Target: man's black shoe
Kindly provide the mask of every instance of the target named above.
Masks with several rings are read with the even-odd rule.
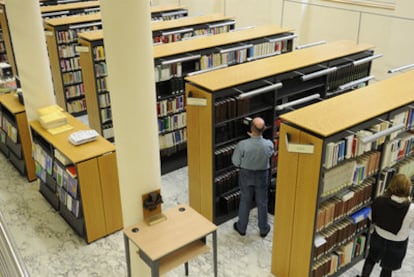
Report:
[[[271,229],[269,224],[268,226],[268,230],[264,233],[260,233],[260,237],[264,238],[264,237],[268,236],[267,235],[270,231]]]
[[[233,226],[234,230],[238,232],[240,236],[244,236],[247,234],[244,232],[239,231],[239,230],[237,226],[237,222],[234,222]]]

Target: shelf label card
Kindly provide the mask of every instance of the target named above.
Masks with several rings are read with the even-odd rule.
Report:
[[[199,98],[189,97],[187,99],[187,105],[196,106],[207,106],[207,99],[203,98]]]
[[[87,53],[89,52],[89,47],[85,46],[76,46],[75,49],[78,53],[82,52]]]
[[[289,137],[287,133],[286,132],[285,137],[286,147],[288,152],[301,153],[309,154],[313,154],[314,152],[314,145],[310,144],[305,144],[293,143],[289,142]]]
[[[53,32],[51,31],[44,31],[46,37],[47,36],[53,36]]]

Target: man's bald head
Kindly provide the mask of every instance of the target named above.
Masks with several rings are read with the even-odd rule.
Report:
[[[265,123],[263,119],[260,117],[255,117],[251,122],[251,131],[253,135],[258,136],[262,135],[263,132],[265,127]]]

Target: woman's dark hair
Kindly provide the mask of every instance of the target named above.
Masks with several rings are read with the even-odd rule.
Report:
[[[404,174],[398,174],[394,175],[389,184],[389,185],[384,194],[384,196],[388,197],[392,197],[390,196],[393,195],[400,197],[408,197],[410,194],[410,192],[412,184],[410,178],[409,178]]]

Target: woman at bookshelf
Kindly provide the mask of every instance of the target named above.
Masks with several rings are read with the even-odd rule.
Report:
[[[380,261],[381,270],[380,277],[385,277],[392,276],[392,271],[400,269],[407,250],[408,240],[410,229],[414,229],[414,205],[410,200],[411,181],[405,174],[396,174],[391,180],[387,189],[383,195],[375,199],[372,208],[372,222],[374,225],[374,231],[371,236],[369,253],[365,261],[362,271],[362,277],[369,277],[376,263]]]
[[[251,121],[249,134],[250,138],[241,141],[237,144],[232,156],[232,161],[235,166],[240,168],[239,175],[240,198],[239,211],[239,221],[234,223],[233,227],[241,236],[245,235],[253,200],[254,196],[258,211],[258,224],[261,237],[265,237],[270,231],[270,226],[268,223],[267,212],[268,198],[267,194],[268,188],[268,177],[270,165],[269,159],[275,150],[273,144],[270,140],[264,139],[262,135],[265,128],[265,123],[262,118],[256,117]]]

